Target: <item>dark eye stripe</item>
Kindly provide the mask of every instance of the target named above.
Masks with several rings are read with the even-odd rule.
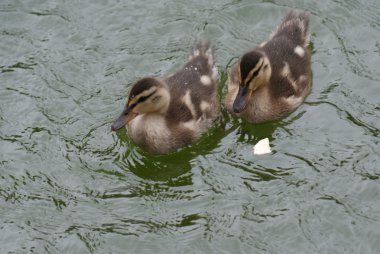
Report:
[[[140,97],[137,102],[138,103],[144,102],[145,101],[155,93],[157,91],[153,91],[152,93],[147,95],[147,96]]]
[[[138,104],[143,102],[145,101],[154,94],[155,94],[156,91],[153,91],[153,92],[149,94],[146,96],[140,97],[137,102],[131,105],[130,107],[133,108]]]
[[[253,72],[252,76],[247,83],[247,85],[255,78],[260,70],[264,63],[264,60],[259,67],[255,72]]]

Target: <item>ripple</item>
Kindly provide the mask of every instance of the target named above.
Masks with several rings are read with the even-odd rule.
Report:
[[[378,69],[380,14],[377,1],[334,0],[328,4],[295,0],[285,2],[273,1],[146,1],[133,0],[126,3],[110,2],[60,2],[45,1],[1,3],[0,58],[0,151],[0,212],[1,216],[0,241],[2,252],[101,253],[123,253],[127,249],[133,253],[295,253],[348,253],[375,253],[379,248],[379,161],[380,105],[377,98],[380,73]],[[173,154],[158,156],[149,154],[137,147],[124,132],[111,133],[110,124],[118,114],[129,87],[136,79],[146,75],[164,76],[181,66],[188,56],[192,41],[199,37],[210,37],[215,44],[220,77],[221,100],[225,95],[228,69],[242,53],[266,39],[289,8],[310,10],[313,51],[313,91],[302,106],[283,120],[261,125],[253,125],[232,116],[223,109],[221,119],[199,141]],[[259,139],[270,138],[273,153],[267,156],[254,156],[251,148]]]

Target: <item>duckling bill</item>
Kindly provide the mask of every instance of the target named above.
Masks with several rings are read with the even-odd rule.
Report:
[[[269,39],[250,51],[244,54],[236,64],[234,64],[230,71],[228,83],[228,92],[225,100],[225,104],[228,111],[253,123],[258,123],[270,121],[278,119],[288,114],[297,108],[304,100],[311,90],[311,54],[308,48],[309,40],[309,13],[301,11],[290,11],[284,18],[277,30],[273,32]]]
[[[127,125],[127,133],[138,146],[152,153],[159,154],[166,154],[177,150],[195,141],[205,132],[210,128],[213,122],[217,117],[219,113],[219,104],[217,98],[217,83],[216,79],[217,75],[214,60],[213,50],[209,42],[205,41],[199,41],[194,44],[193,50],[188,62],[179,70],[172,75],[166,78],[145,77],[137,81],[132,87],[127,98],[127,102],[120,116],[112,125],[112,130],[115,131]]]

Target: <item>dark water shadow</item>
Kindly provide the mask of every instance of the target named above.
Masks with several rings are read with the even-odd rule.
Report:
[[[264,123],[260,124],[253,124],[243,120],[241,120],[239,124],[238,126],[237,124],[238,131],[238,135],[237,142],[252,143],[250,144],[256,143],[260,140],[266,138],[267,138],[271,139],[273,134],[278,127],[282,125],[281,124],[277,122]]]
[[[201,136],[199,140],[193,144],[185,147],[176,152],[165,155],[154,155],[147,152],[136,146],[133,142],[127,135],[125,131],[117,132],[117,135],[121,141],[121,145],[127,147],[127,150],[124,155],[120,160],[123,170],[129,170],[138,177],[148,180],[159,181],[169,181],[176,186],[175,179],[178,179],[179,185],[183,185],[184,178],[179,177],[191,171],[192,164],[198,156],[204,156],[211,153],[220,146],[220,141],[227,135],[228,131],[225,130],[222,120],[219,120],[208,132]]]

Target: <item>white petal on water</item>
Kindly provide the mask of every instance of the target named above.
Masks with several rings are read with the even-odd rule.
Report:
[[[267,138],[261,140],[254,146],[253,151],[255,155],[261,155],[271,153],[271,149],[269,143],[269,139]]]

